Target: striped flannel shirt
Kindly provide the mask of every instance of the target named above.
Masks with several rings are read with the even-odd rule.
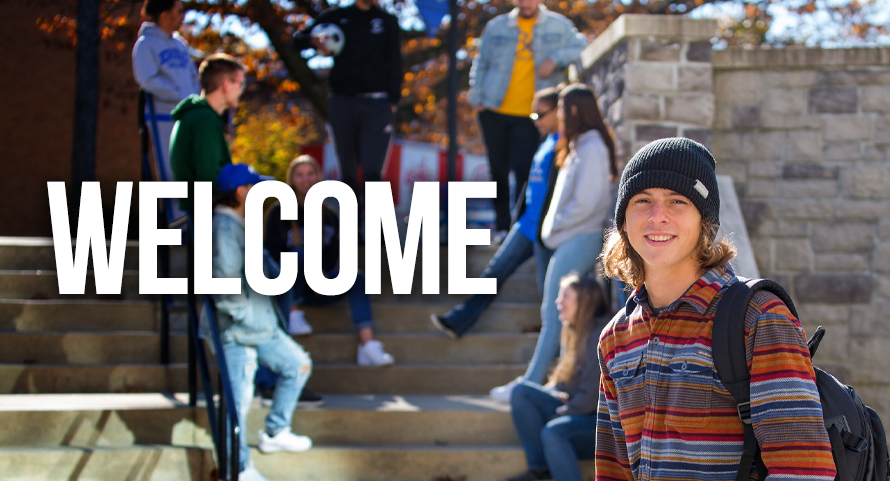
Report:
[[[729,264],[709,270],[678,299],[655,316],[647,302],[645,287],[633,294],[638,306],[629,313],[622,309],[603,331],[599,346],[599,360],[602,372],[596,434],[596,480],[734,480],[741,457],[744,435],[735,402],[716,374],[711,349],[713,318],[724,288],[738,281]],[[754,431],[771,480],[834,480],[835,468],[822,417],[822,412],[804,332],[784,303],[771,293],[759,291],[748,306],[745,325],[747,362],[751,375],[750,398]],[[752,469],[752,480],[757,478],[756,469]]]

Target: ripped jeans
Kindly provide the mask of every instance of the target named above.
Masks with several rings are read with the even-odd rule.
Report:
[[[246,433],[247,425],[247,417],[254,395],[254,379],[259,363],[267,367],[279,375],[275,388],[272,405],[265,421],[265,429],[272,436],[291,426],[292,416],[301,392],[311,373],[312,363],[309,354],[281,330],[277,329],[271,341],[260,345],[252,346],[231,342],[223,345],[237,411],[241,435],[240,440],[239,459],[242,471],[246,468],[249,458]]]

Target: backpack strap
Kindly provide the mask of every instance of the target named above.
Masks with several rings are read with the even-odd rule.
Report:
[[[720,380],[736,401],[739,416],[743,423],[745,440],[736,480],[744,481],[749,479],[752,463],[756,463],[760,480],[766,479],[767,471],[759,452],[759,447],[753,431],[750,406],[750,374],[747,367],[745,339],[745,319],[749,303],[757,291],[766,289],[771,292],[784,302],[796,318],[797,312],[790,297],[783,287],[774,281],[766,279],[748,279],[739,277],[737,282],[725,289],[717,307],[713,325],[712,340],[712,356]]]

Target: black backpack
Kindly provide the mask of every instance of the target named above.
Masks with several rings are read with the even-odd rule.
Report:
[[[883,425],[875,411],[860,400],[853,388],[842,383],[830,374],[814,366],[825,426],[831,443],[833,456],[837,471],[836,481],[888,481],[888,447]],[[727,288],[717,307],[712,333],[712,355],[718,375],[726,388],[731,392],[738,405],[739,415],[744,424],[745,437],[743,453],[736,480],[747,481],[754,462],[762,481],[768,472],[762,461],[750,418],[750,374],[747,369],[744,331],[747,306],[753,295],[761,289],[771,292],[784,302],[796,318],[797,313],[790,296],[782,286],[772,280],[739,278],[738,282]],[[820,325],[807,343],[812,358],[826,332]]]

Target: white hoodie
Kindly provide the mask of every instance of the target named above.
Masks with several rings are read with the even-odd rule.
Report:
[[[132,53],[134,76],[140,87],[154,96],[156,113],[167,114],[181,101],[190,94],[199,94],[201,90],[197,69],[189,53],[189,46],[177,31],[169,35],[152,22],[143,22],[139,32],[139,36]]]

